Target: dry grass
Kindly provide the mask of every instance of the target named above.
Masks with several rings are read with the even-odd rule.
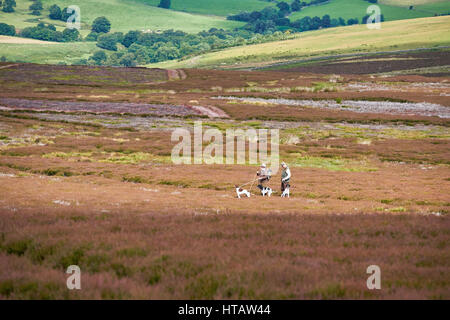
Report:
[[[223,131],[229,128],[281,128],[280,157],[290,163],[293,175],[290,199],[253,197],[237,200],[233,185],[251,180],[257,167],[246,165],[171,165],[170,129],[189,126],[197,119],[148,117],[115,114],[111,115],[1,111],[0,118],[0,299],[180,299],[184,298],[203,299],[381,299],[390,298],[449,299],[449,192],[450,187],[448,119],[397,115],[359,115],[346,111],[337,113],[321,110],[241,104],[232,105],[212,99],[220,91],[232,88],[313,87],[315,83],[327,82],[329,77],[313,75],[292,78],[292,74],[187,71],[188,79],[154,84],[146,81],[166,75],[157,70],[120,75],[121,70],[102,69],[99,74],[107,73],[110,79],[103,84],[92,69],[70,69],[92,73],[91,84],[70,86],[70,79],[50,81],[36,70],[45,71],[45,66],[21,65],[0,70],[0,97],[36,99],[77,100],[77,96],[106,101],[156,102],[189,105],[191,100],[201,105],[216,105],[230,114],[231,120],[203,119],[205,126]],[[284,97],[298,97],[344,99],[361,97],[394,99],[408,98],[422,101],[441,101],[448,89],[419,87],[415,91],[403,92],[394,90],[417,81],[445,84],[440,78],[411,77],[391,78],[393,92],[282,92],[269,92]],[[82,291],[67,291],[65,267],[77,263],[82,269]],[[366,287],[366,267],[372,264],[380,265],[382,272],[382,291],[369,291]],[[338,78],[343,89],[348,82],[377,81],[362,76]],[[68,76],[69,70],[53,66],[56,76]],[[25,75],[23,82],[8,79],[9,71],[16,76]],[[269,182],[279,193],[279,175]],[[241,92],[246,95],[260,97],[266,92]],[[267,117],[267,108],[275,109],[268,119],[254,119]],[[171,89],[178,94],[166,94]]]
[[[229,214],[181,215],[162,215],[157,213],[133,214],[88,213],[76,210],[52,211],[17,214],[2,212],[0,295],[4,298],[27,299],[107,298],[236,299],[284,299],[413,298],[448,299],[449,278],[445,276],[449,268],[448,242],[449,218],[411,216],[373,215],[344,216],[332,215],[237,215]],[[65,290],[64,271],[69,264],[78,264],[82,271],[82,290],[77,293]],[[367,265],[378,264],[382,271],[382,291],[369,291],[365,286]]]

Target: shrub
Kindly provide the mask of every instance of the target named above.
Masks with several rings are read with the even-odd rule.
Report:
[[[91,31],[93,32],[91,32],[86,36],[85,40],[87,41],[91,41],[93,42],[98,40],[99,33],[95,32]]]
[[[15,0],[4,0],[3,5],[2,11],[6,13],[11,13],[15,11],[14,8],[15,6],[16,8],[16,4]]]
[[[96,51],[90,58],[90,60],[93,60],[95,64],[100,65],[101,65],[107,60],[107,56],[105,52],[100,50],[98,51]]]
[[[61,17],[60,20],[66,22],[72,14],[73,13],[69,13],[68,8],[64,8],[61,13]]]
[[[43,10],[43,6],[41,1],[39,0],[34,1],[29,7],[29,11],[30,10],[34,12],[38,11]]]
[[[13,25],[9,25],[5,23],[0,23],[0,35],[15,36],[16,33],[15,28]]]
[[[111,27],[111,25],[109,21],[106,17],[99,17],[95,19],[92,26],[92,31],[99,33],[107,33],[110,31]]]
[[[11,254],[15,255],[20,256],[24,255],[27,250],[31,245],[32,244],[31,240],[26,239],[24,240],[20,240],[13,242],[9,243],[5,248],[7,254]]]
[[[138,40],[138,36],[142,33],[138,31],[129,31],[124,37],[121,42],[124,46],[128,48],[129,47]]]
[[[161,0],[159,5],[158,6],[158,7],[166,9],[169,9],[171,6],[171,0]]]
[[[51,41],[62,42],[63,40],[63,34],[60,32],[55,30],[56,28],[52,25],[47,25],[47,26],[43,23],[41,23],[37,25],[39,26],[25,28],[21,31],[20,35],[26,38],[30,38],[47,41]]]
[[[67,254],[62,256],[57,263],[57,267],[59,267],[65,270],[66,270],[68,266],[73,265],[79,265],[81,261],[85,255],[84,249],[80,247],[72,250],[67,253]]]
[[[120,65],[127,67],[135,67],[136,65],[135,58],[133,54],[129,53],[127,54],[126,54],[119,60]]]
[[[63,39],[65,42],[78,41],[80,38],[80,34],[78,30],[76,29],[70,29],[66,28],[62,33]]]
[[[105,35],[100,35],[98,38],[97,46],[100,48],[112,51],[117,51],[117,37],[111,34],[103,34]]]
[[[54,4],[49,9],[49,18],[55,20],[60,20],[62,16],[62,12],[60,7],[58,5]]]

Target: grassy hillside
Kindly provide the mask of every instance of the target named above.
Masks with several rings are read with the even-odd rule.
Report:
[[[408,5],[403,4],[408,2],[405,0],[386,0],[386,3],[382,2],[378,4],[386,21],[391,21],[405,19],[409,19],[432,16],[436,13],[446,13],[450,12],[450,1],[436,3],[426,2],[428,0],[410,0],[413,3],[427,3],[416,7],[412,10],[409,10]],[[293,13],[290,17],[292,22],[305,16],[317,16],[321,17],[326,14],[328,14],[333,18],[341,17],[345,19],[354,18],[358,18],[361,22],[361,18],[366,15],[366,11],[370,3],[362,0],[330,0],[330,2],[322,5],[308,7],[301,11]]]
[[[17,61],[30,62],[44,64],[57,64],[61,62],[64,62],[68,64],[73,63],[79,59],[88,58],[94,51],[99,50],[93,42],[80,42],[75,45],[72,43],[53,43],[49,44],[44,42],[38,44],[34,43],[33,44],[3,43],[0,42],[0,56],[5,56],[10,61]]]
[[[414,6],[421,5],[436,3],[442,3],[449,2],[446,0],[379,0],[378,2],[382,4],[397,6],[401,6],[408,7],[412,5]]]
[[[233,28],[243,25],[242,23],[226,20],[222,17],[192,14],[163,9],[148,5],[140,1],[128,0],[85,0],[76,4],[81,8],[82,33],[86,35],[89,31],[89,27],[95,18],[99,16],[105,16],[112,22],[112,30],[126,32],[130,30],[155,29],[179,29],[188,32],[197,32],[208,29],[213,27],[226,29]],[[56,4],[63,8],[75,3],[71,0],[43,0],[44,8],[41,18],[29,14],[28,8],[32,1],[25,0],[16,0],[17,6],[15,13],[6,13],[0,12],[0,21],[13,25],[20,29],[30,26],[35,26],[39,19],[43,19],[44,22],[50,22],[61,28],[66,25],[62,22],[48,19],[48,9],[51,5]]]
[[[419,11],[427,12],[433,14],[437,13],[438,14],[449,14],[450,12],[450,2],[448,1],[440,1],[442,2],[429,3],[421,5],[415,6],[415,9]]]
[[[207,54],[179,62],[170,62],[157,64],[161,67],[210,67],[231,65],[235,67],[254,64],[266,64],[278,61],[286,61],[309,57],[314,57],[326,55],[334,55],[347,53],[383,51],[450,45],[450,33],[448,32],[450,24],[450,16],[425,18],[403,21],[383,22],[381,30],[370,30],[364,25],[359,25],[313,31],[302,33],[295,39],[234,48]]]
[[[265,0],[172,0],[171,10],[208,15],[214,15],[225,16],[238,13],[242,11],[249,11],[260,10],[266,7],[275,5],[276,3],[264,1]],[[140,2],[155,6],[159,6],[160,0],[137,0]]]

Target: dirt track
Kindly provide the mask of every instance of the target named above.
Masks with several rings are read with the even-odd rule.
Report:
[[[57,44],[57,42],[45,41],[33,39],[25,38],[15,37],[0,35],[0,43],[9,44],[42,44],[46,45],[53,44]]]

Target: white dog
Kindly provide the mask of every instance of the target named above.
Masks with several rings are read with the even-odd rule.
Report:
[[[266,194],[269,198],[273,192],[271,188],[267,187],[263,187],[263,189],[261,191],[262,196],[266,196]]]
[[[289,199],[290,195],[289,187],[285,188],[285,189],[282,194],[281,197],[288,197]]]
[[[236,190],[237,196],[240,200],[242,194],[243,195],[249,197],[250,197],[250,192],[244,189],[243,189],[236,185]]]

